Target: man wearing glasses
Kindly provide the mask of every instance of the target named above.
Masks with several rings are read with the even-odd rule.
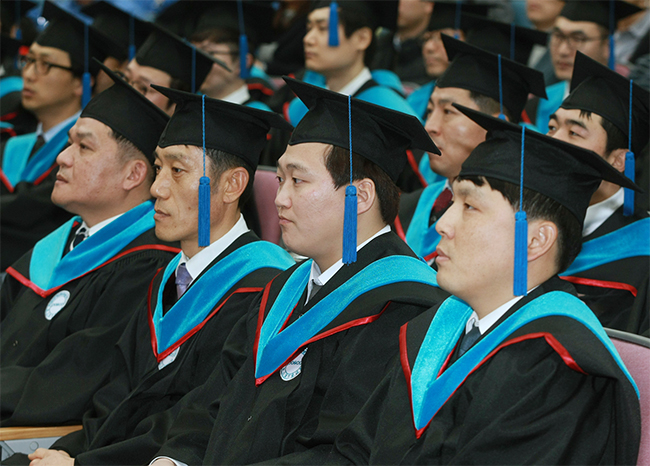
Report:
[[[5,269],[19,258],[39,240],[69,218],[69,214],[51,203],[50,196],[55,179],[56,156],[66,146],[68,130],[74,125],[82,108],[83,76],[85,67],[84,24],[78,19],[50,2],[45,2],[42,15],[50,21],[47,27],[37,38],[21,61],[23,84],[21,98],[23,107],[35,115],[38,125],[36,131],[9,139],[1,150],[2,165],[0,189],[2,203],[1,270]],[[88,58],[94,56],[102,60],[110,43],[93,28],[88,28]],[[93,67],[90,72],[97,72],[97,68]]]
[[[638,7],[621,0],[616,0],[613,4],[608,0],[580,1],[573,0],[566,3],[549,35],[549,49],[554,70],[559,82],[547,87],[546,91],[548,99],[533,98],[526,107],[526,112],[537,129],[543,133],[547,133],[550,115],[556,111],[569,93],[569,81],[573,73],[574,62],[577,50],[601,64],[607,65],[611,53],[609,36],[613,33],[618,21],[640,11]]]

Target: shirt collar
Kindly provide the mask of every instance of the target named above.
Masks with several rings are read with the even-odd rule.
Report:
[[[362,71],[354,78],[340,90],[337,92],[344,95],[348,95],[352,96],[368,81],[372,79],[372,76],[369,69],[365,66]]]
[[[42,135],[46,143],[60,131],[68,124],[75,120],[79,118],[81,111],[79,111],[72,116],[51,128],[47,131],[43,132],[43,126],[41,122],[38,123],[36,130],[36,136]]]
[[[502,316],[524,296],[517,296],[503,304],[487,315],[480,319],[474,311],[467,321],[465,332],[467,333],[478,323],[479,330],[482,335],[486,333]],[[538,287],[536,286],[526,292],[529,294]]]
[[[84,228],[87,230],[87,236],[89,237],[97,233],[103,228],[121,216],[123,213],[104,220],[98,223],[92,227],[88,227],[87,223],[84,220],[79,228],[79,229]]]
[[[250,94],[247,85],[244,83],[241,87],[230,94],[226,96],[221,100],[228,102],[242,105],[250,99]]]
[[[238,238],[245,233],[249,231],[249,229],[242,214],[236,224],[224,235],[199,252],[190,259],[184,252],[181,252],[181,257],[177,269],[182,264],[186,264],[186,267],[193,280],[200,275],[205,268],[220,254]]]
[[[308,285],[308,297],[310,293],[314,282],[319,286],[323,286],[342,268],[343,264],[342,259],[341,259],[331,266],[326,271],[322,272],[314,260],[312,263],[310,277]],[[387,225],[370,238],[357,247],[357,252],[359,251],[372,240],[381,235],[391,231],[391,227]]]
[[[583,225],[583,237],[587,236],[594,232],[599,227],[618,209],[624,204],[624,189],[620,188],[616,193],[603,201],[588,207],[586,213]]]

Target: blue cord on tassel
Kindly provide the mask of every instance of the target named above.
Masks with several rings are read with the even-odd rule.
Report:
[[[515,61],[515,41],[516,31],[515,24],[514,22],[509,26],[511,26],[510,37],[510,59],[514,61]]]
[[[210,245],[210,178],[206,176],[206,157],[205,134],[205,95],[202,95],[202,124],[203,146],[203,175],[200,179],[199,193],[198,220],[198,247],[206,247]]]
[[[190,45],[192,51],[191,80],[191,91],[193,94],[196,93],[196,48],[192,45],[188,43],[188,45]]]
[[[635,181],[635,156],[632,150],[632,116],[633,94],[633,80],[630,80],[629,87],[629,107],[628,130],[628,150],[625,156],[625,169],[624,171],[625,175],[633,181]],[[634,214],[635,195],[635,191],[624,187],[624,216],[630,216]]]
[[[128,56],[129,62],[134,59],[136,53],[135,38],[135,24],[134,26],[135,19],[131,14],[129,17],[129,41]]]
[[[527,253],[528,231],[527,215],[523,208],[523,189],[524,167],[525,127],[522,127],[521,149],[520,188],[519,210],[515,214],[515,244],[514,267],[514,273],[513,294],[516,296],[527,296]]]
[[[357,258],[357,192],[356,188],[353,184],[352,147],[351,105],[351,97],[348,96],[349,137],[350,161],[350,184],[346,188],[344,218],[343,243],[342,262],[347,265],[356,262]]]
[[[460,40],[460,35],[458,31],[460,31],[461,27],[462,2],[462,0],[459,0],[456,4],[456,9],[455,13],[454,26],[455,31],[454,36],[455,39]]]
[[[499,94],[499,98],[500,112],[498,116],[499,119],[504,120],[505,120],[505,116],[503,112],[503,100],[502,77],[502,71],[501,54],[498,54],[498,76]]]
[[[84,23],[84,40],[85,42],[84,47],[85,51],[84,64],[84,72],[82,78],[82,87],[83,91],[82,96],[82,108],[84,108],[91,99],[91,90],[92,88],[91,75],[89,71],[89,37],[88,24]]]
[[[237,0],[238,12],[238,17],[240,33],[239,40],[239,48],[240,70],[240,78],[245,79],[249,78],[250,74],[249,70],[247,66],[247,58],[249,50],[247,36],[245,32],[245,26],[243,12],[243,5],[241,0]]]
[[[615,46],[614,33],[616,28],[615,25],[615,0],[610,0],[610,24],[609,33],[610,31],[609,40],[609,55],[608,66],[611,70],[615,70],[615,62],[616,64],[615,55]]]
[[[21,42],[22,38],[22,31],[20,27],[21,21],[20,1],[16,1],[15,18],[15,26],[16,24],[15,39]]]
[[[338,24],[339,24],[338,17],[338,4],[336,1],[332,1],[330,5],[330,11],[328,27],[329,27],[329,38],[328,45],[331,47],[338,47],[339,43]]]

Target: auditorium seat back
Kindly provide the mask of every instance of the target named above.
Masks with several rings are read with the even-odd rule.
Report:
[[[266,166],[259,166],[256,172],[254,182],[254,193],[261,229],[261,239],[277,244],[280,244],[281,233],[277,211],[275,205],[275,198],[279,184],[277,179],[275,167]]]
[[[607,333],[617,349],[627,368],[637,384],[640,394],[641,419],[642,423],[641,436],[641,440],[637,464],[644,466],[650,466],[650,339],[645,337],[611,329],[606,329]]]

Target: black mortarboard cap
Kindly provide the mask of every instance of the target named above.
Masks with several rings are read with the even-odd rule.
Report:
[[[594,152],[531,130],[526,130],[523,183],[525,187],[550,198],[567,208],[582,224],[592,195],[599,187],[602,179],[636,191],[642,191],[639,187]],[[520,185],[521,153],[521,139],[522,127],[468,108],[454,104],[459,110],[489,132],[485,141],[477,146],[462,165],[460,176],[485,176]]]
[[[494,53],[499,53],[503,56],[520,63],[527,64],[534,45],[546,45],[548,41],[548,34],[537,30],[496,21],[481,17],[468,14],[463,16],[463,30],[467,30],[466,42]]]
[[[119,46],[117,53],[111,55],[121,60],[133,58],[138,47],[141,46],[148,36],[150,31],[143,21],[128,12],[123,10],[109,2],[104,0],[100,0],[92,3],[82,9],[83,13],[93,18],[93,27],[112,39]]]
[[[561,105],[561,108],[585,110],[599,115],[617,127],[625,136],[629,138],[630,96],[630,80],[581,53],[577,52],[571,84],[571,92]],[[632,151],[638,155],[648,142],[650,92],[633,83],[632,102]]]
[[[137,51],[135,59],[141,66],[147,66],[161,70],[182,81],[195,91],[198,90],[210,71],[213,64],[217,63],[225,69],[229,69],[223,62],[198,49],[188,42],[162,27],[153,23],[147,23],[151,29],[151,33],[143,44]]]
[[[253,171],[256,167],[262,150],[267,142],[267,134],[271,127],[290,131],[294,128],[278,114],[245,106],[205,97],[205,147],[220,150],[243,159]],[[176,103],[176,108],[165,130],[161,136],[158,145],[164,147],[175,145],[191,145],[203,147],[202,107],[202,96],[153,85],[151,86]]]
[[[513,118],[518,120],[530,93],[546,99],[546,93],[543,73],[501,56],[501,83],[499,79],[499,59],[498,54],[493,53],[442,34],[442,39],[450,61],[449,67],[437,81],[436,86],[443,88],[448,87],[460,88],[476,92],[499,101],[502,94],[503,106],[511,112]]]
[[[407,162],[406,149],[411,147],[424,150],[431,153],[441,154],[417,118],[409,115],[353,98],[351,102],[352,140],[353,152],[373,162],[388,174],[393,181],[397,179]],[[304,104],[308,107],[308,111],[292,133],[289,145],[311,142],[329,144],[349,150],[349,130],[348,97],[344,95],[290,78],[283,77],[289,87]]]
[[[466,14],[471,14],[479,16],[486,16],[491,5],[488,3],[477,4],[460,1],[453,1],[427,0],[433,2],[434,6],[430,21],[426,30],[432,31],[449,28],[456,30],[465,30],[468,25],[462,20]]]
[[[621,0],[566,0],[566,3],[559,16],[564,17],[572,21],[577,21],[592,22],[600,25],[612,33],[616,27],[616,23],[620,20],[637,12],[642,11],[642,9],[628,2]],[[613,16],[611,14],[613,8]]]
[[[4,60],[5,57],[13,57],[17,56],[21,46],[21,42],[6,35],[2,34],[0,38],[0,54]]]
[[[110,40],[90,25],[92,21],[90,18],[64,10],[51,1],[45,1],[43,7],[42,14],[48,21],[47,28],[35,39],[39,45],[56,48],[68,52],[73,69],[80,73],[85,71],[86,64],[93,75],[100,69],[92,63],[91,58],[95,57],[103,61],[107,53],[114,45]],[[87,55],[85,46],[86,38],[86,28],[88,32],[88,45],[89,49]]]
[[[153,162],[153,155],[159,139],[169,119],[167,115],[131,86],[108,68],[98,63],[105,73],[113,80],[115,84],[92,98],[81,114],[81,118],[92,118],[105,124],[135,145],[149,160]]]
[[[0,2],[1,20],[7,31],[9,31],[9,26],[14,25],[18,26],[15,39],[19,41],[22,41],[27,38],[22,37],[22,32],[20,27],[23,19],[28,11],[35,7],[37,3],[27,0],[3,0]]]

